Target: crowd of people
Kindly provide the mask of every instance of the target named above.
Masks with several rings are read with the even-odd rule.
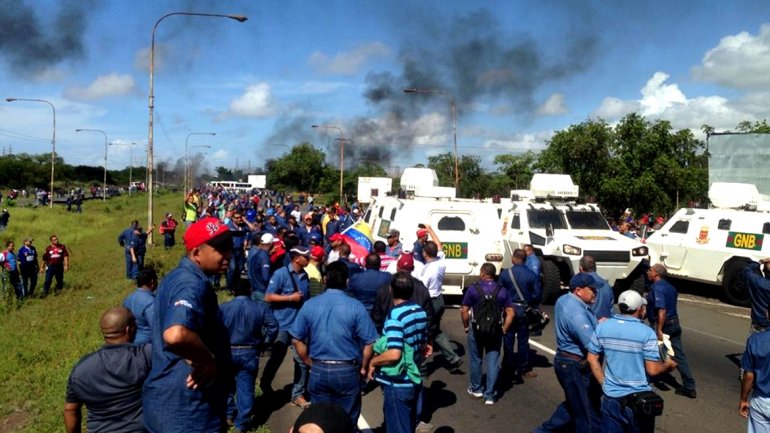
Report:
[[[440,328],[445,308],[442,291],[446,263],[439,235],[427,224],[417,224],[415,245],[402,245],[400,232],[391,229],[386,242],[376,241],[367,255],[355,256],[344,232],[362,217],[358,207],[300,205],[291,198],[220,190],[206,190],[187,193],[184,206],[184,258],[160,282],[154,270],[143,266],[146,235],[135,220],[118,238],[126,253],[126,274],[137,286],[121,306],[108,310],[100,320],[106,346],[82,359],[72,371],[66,395],[65,422],[68,432],[79,432],[81,406],[88,407],[88,431],[141,431],[162,432],[248,430],[254,428],[255,416],[265,401],[282,397],[274,388],[277,371],[290,350],[294,371],[288,402],[304,410],[294,428],[301,432],[304,418],[329,426],[316,431],[356,431],[362,403],[362,380],[382,388],[385,432],[428,432],[434,428],[425,418],[427,363],[432,358],[453,373],[462,373],[463,359]],[[553,327],[558,344],[553,367],[566,399],[536,432],[652,432],[663,404],[648,381],[677,368],[682,380],[675,394],[696,399],[696,388],[682,344],[676,290],[666,279],[666,267],[657,263],[646,273],[651,286],[646,297],[628,289],[616,301],[608,282],[598,275],[593,257],[584,256],[567,292],[556,302]],[[494,406],[504,382],[536,378],[529,355],[530,312],[539,308],[541,293],[541,264],[532,245],[514,251],[510,262],[499,273],[491,262],[482,264],[478,280],[465,290],[459,315],[467,336],[468,396]],[[769,348],[763,333],[752,341],[742,363],[745,370],[741,414],[758,413],[766,406],[768,376],[761,367]],[[165,248],[174,248],[177,222],[169,212],[160,226]],[[769,323],[767,304],[757,314],[757,331]],[[218,305],[217,289],[229,290],[234,299]],[[117,382],[103,383],[85,371],[100,371]],[[260,377],[260,355],[270,351]],[[257,383],[262,391],[261,404],[255,399]]]
[[[41,257],[33,243],[33,238],[28,237],[23,240],[23,245],[16,251],[16,243],[12,240],[6,240],[5,249],[0,252],[0,264],[3,268],[1,285],[3,292],[12,290],[18,301],[34,296],[37,287],[39,275],[44,275],[41,297],[46,297],[51,292],[52,284],[56,280],[54,292],[60,292],[64,285],[64,274],[69,268],[69,253],[65,245],[60,243],[57,235],[53,234],[49,238],[50,243],[45,248]]]

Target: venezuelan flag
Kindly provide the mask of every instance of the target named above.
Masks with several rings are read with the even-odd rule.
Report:
[[[371,233],[371,229],[365,221],[359,220],[351,226],[346,229],[341,233],[344,238],[346,243],[351,246],[351,254],[358,258],[364,258],[372,251],[373,243]]]

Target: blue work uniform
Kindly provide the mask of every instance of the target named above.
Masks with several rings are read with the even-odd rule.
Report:
[[[248,431],[254,404],[255,383],[259,368],[259,356],[264,346],[273,343],[278,333],[278,323],[274,318],[270,309],[265,303],[255,302],[246,296],[236,296],[232,301],[224,303],[220,306],[223,321],[228,331],[236,390],[230,393],[227,413],[228,419],[232,419],[236,428],[242,431]]]
[[[36,287],[39,270],[40,270],[37,249],[31,245],[28,247],[23,245],[18,251],[18,258],[23,290],[26,296],[32,296]]]
[[[523,264],[518,264],[509,268],[510,272],[506,269],[502,270],[499,277],[499,282],[507,291],[510,295],[512,300],[515,314],[513,323],[508,331],[503,337],[503,364],[507,371],[515,366],[516,374],[520,375],[530,370],[529,324],[526,318],[526,310],[528,306],[536,306],[540,305],[541,294],[539,290],[539,277]],[[511,278],[512,273],[525,299],[519,296]],[[516,362],[514,362],[513,342],[516,342],[517,355]]]
[[[760,264],[756,262],[750,262],[744,269],[744,276],[751,298],[751,323],[755,331],[761,331],[770,328],[770,319],[768,319],[768,308],[770,305],[770,279],[764,277],[760,269]],[[21,249],[18,254],[21,256]]]
[[[389,284],[392,277],[389,273],[371,269],[367,269],[362,272],[356,273],[350,276],[348,286],[350,293],[364,305],[368,313],[371,313],[377,296],[378,289],[383,286]]]
[[[752,334],[747,341],[746,348],[742,357],[741,366],[744,371],[753,373],[754,378],[749,405],[749,422],[748,431],[753,432],[767,431],[767,421],[770,416],[770,369],[767,368],[770,366],[770,331],[764,331]]]
[[[150,289],[139,287],[123,301],[123,306],[130,310],[135,317],[137,329],[134,343],[139,344],[150,343],[152,340],[152,325],[154,321],[154,317],[155,311],[154,306],[155,296]]]
[[[587,304],[571,292],[560,297],[555,304],[555,330],[557,346],[557,352],[554,358],[554,367],[557,378],[565,393],[566,401],[559,405],[549,420],[539,427],[533,432],[538,433],[560,431],[573,431],[577,433],[594,433],[599,431],[600,417],[599,413],[601,390],[598,383],[593,379],[585,359],[588,345],[595,329],[597,321]]]
[[[596,291],[596,300],[591,306],[591,311],[593,312],[597,319],[607,318],[612,317],[612,311],[614,304],[614,294],[606,279],[601,278],[596,272],[585,272],[592,277],[596,283],[597,290]]]
[[[257,300],[263,300],[268,285],[270,280],[270,270],[271,264],[268,252],[263,249],[256,246],[252,246],[250,255],[248,261],[248,276],[252,291],[252,299]]]
[[[235,289],[237,284],[240,282],[241,274],[244,269],[246,261],[246,255],[244,247],[250,233],[249,228],[245,223],[237,224],[231,220],[227,225],[232,234],[232,254],[227,273],[227,286],[231,291]]]
[[[222,432],[226,427],[226,405],[228,393],[232,384],[229,337],[221,316],[216,295],[208,276],[189,259],[185,256],[176,268],[166,275],[156,293],[152,343],[153,347],[152,369],[143,389],[143,405],[146,428],[152,433]],[[217,376],[211,385],[193,390],[187,387],[186,380],[193,370],[185,359],[169,350],[162,335],[168,329],[179,324],[197,335],[216,360]]]
[[[133,230],[134,232],[134,227],[130,227],[121,232],[117,239],[120,246],[124,247],[124,251],[126,270],[126,278],[130,279],[134,278],[133,271],[133,264],[131,255],[130,250],[131,246],[131,242],[134,235]]]
[[[289,332],[293,338],[308,343],[308,355],[313,361],[309,383],[309,390],[312,403],[329,402],[340,405],[349,415],[352,421],[357,423],[361,410],[361,384],[359,375],[364,347],[374,343],[378,336],[374,325],[362,303],[349,296],[345,291],[335,288],[328,288],[325,292],[307,301],[300,311]]]
[[[596,355],[604,355],[604,375],[602,409],[602,420],[600,432],[615,432],[636,431],[642,433],[652,433],[654,429],[654,417],[637,415],[625,398],[634,393],[653,390],[649,384],[645,367],[645,361],[661,362],[656,333],[639,319],[628,315],[617,315],[597,325],[588,347],[589,352]]]

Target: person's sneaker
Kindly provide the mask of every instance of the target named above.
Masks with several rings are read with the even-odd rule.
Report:
[[[421,421],[420,421],[417,426],[415,432],[416,433],[429,433],[433,431],[434,427],[432,424]]]
[[[461,367],[463,363],[463,359],[459,358],[458,359],[455,363],[450,364],[450,365],[449,369],[450,373],[459,373],[461,372],[460,367]]]
[[[486,399],[484,403],[486,405],[493,405],[495,404],[495,400],[493,399]]]
[[[467,393],[473,397],[475,398],[479,398],[483,397],[483,393],[482,392],[474,391],[469,387],[468,389],[467,387]]]
[[[291,401],[293,405],[298,407],[302,409],[305,409],[307,408],[312,404],[306,400],[303,396],[300,396]]]
[[[694,399],[696,398],[696,391],[691,389],[679,388],[680,389],[676,389],[675,394],[687,397],[687,398]]]

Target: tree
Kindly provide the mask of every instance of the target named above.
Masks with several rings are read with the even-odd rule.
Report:
[[[222,166],[219,166],[215,168],[216,175],[216,179],[219,180],[227,181],[231,181],[235,180],[233,173],[230,169],[227,168]]]
[[[770,133],[770,126],[765,118],[760,122],[756,120],[753,124],[749,121],[743,121],[739,123],[736,127],[736,131],[743,133]]]
[[[507,189],[527,189],[534,173],[534,165],[537,160],[537,155],[532,151],[528,151],[520,155],[506,154],[497,155],[494,160],[495,165],[500,166],[498,170],[505,178],[509,181],[508,186],[511,187]],[[502,183],[499,179],[496,183]]]
[[[296,191],[318,191],[322,179],[328,175],[324,152],[308,143],[303,143],[293,146],[290,152],[279,158],[266,162],[267,176],[267,182],[272,188],[281,189],[292,189]]]
[[[458,161],[459,183],[459,187],[456,193],[457,197],[469,197],[484,196],[488,193],[490,179],[488,174],[482,169],[480,157],[473,155],[461,155]],[[454,156],[451,152],[428,157],[428,167],[436,171],[439,181],[439,185],[444,186],[454,185],[455,174],[454,167]]]

